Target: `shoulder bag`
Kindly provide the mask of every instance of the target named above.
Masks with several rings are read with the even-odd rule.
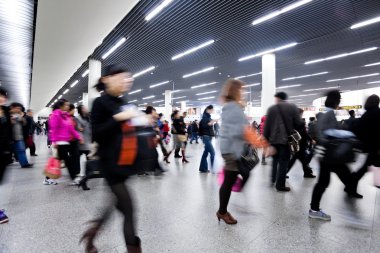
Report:
[[[238,167],[239,171],[242,175],[246,175],[250,173],[251,169],[252,171],[260,161],[257,151],[257,149],[253,147],[253,146],[249,144],[245,144],[243,152],[239,160],[238,161]]]
[[[298,131],[297,131],[293,129],[293,132],[291,132],[284,117],[279,105],[278,106],[278,110],[280,114],[282,120],[284,124],[288,137],[288,145],[292,156],[293,155],[300,151],[300,146],[299,141],[302,139]]]

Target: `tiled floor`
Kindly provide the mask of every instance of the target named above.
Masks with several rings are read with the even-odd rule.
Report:
[[[127,183],[134,193],[138,220],[138,233],[141,238],[144,252],[297,252],[380,252],[380,192],[371,185],[372,174],[368,173],[360,184],[359,191],[365,198],[361,200],[352,200],[347,198],[343,191],[343,185],[334,174],[322,201],[322,206],[332,217],[331,223],[308,219],[307,214],[312,189],[316,180],[303,178],[299,163],[291,172],[288,184],[293,190],[289,193],[278,193],[269,184],[270,166],[259,166],[253,171],[252,176],[244,192],[232,194],[229,209],[239,221],[237,225],[231,226],[218,222],[215,216],[218,205],[218,186],[215,174],[199,174],[198,169],[202,148],[201,144],[191,144],[188,149],[191,163],[184,165],[173,159],[165,176],[159,177],[150,176],[132,179]],[[96,215],[107,202],[111,194],[102,179],[94,179],[88,183],[92,190],[85,192],[69,184],[67,172],[56,187],[42,185],[42,169],[49,155],[43,137],[37,137],[39,156],[33,160],[36,166],[32,169],[21,169],[15,164],[9,168],[8,179],[4,185],[0,186],[0,207],[6,209],[11,221],[7,224],[0,225],[0,253],[84,252],[83,246],[78,245],[79,237],[86,227],[85,223]],[[101,252],[126,252],[121,231],[121,216],[116,211],[96,242]],[[364,157],[360,157],[357,164],[352,167],[357,168]],[[221,161],[218,157],[216,168],[221,168]],[[318,168],[313,160],[312,166]]]

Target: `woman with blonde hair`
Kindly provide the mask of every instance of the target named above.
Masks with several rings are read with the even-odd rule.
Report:
[[[248,180],[249,174],[241,173],[239,170],[239,161],[245,146],[247,143],[257,147],[268,147],[269,143],[256,132],[250,129],[248,121],[243,110],[245,103],[243,95],[244,89],[243,90],[244,82],[229,78],[222,89],[221,98],[223,105],[221,117],[220,144],[221,153],[225,163],[224,172],[224,181],[220,188],[219,195],[220,206],[218,211],[216,214],[219,221],[222,219],[227,224],[236,224],[237,220],[227,211],[227,208],[231,193],[232,188],[239,174],[243,176],[242,185],[243,187]]]

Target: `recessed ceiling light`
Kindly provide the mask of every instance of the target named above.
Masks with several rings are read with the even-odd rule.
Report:
[[[62,95],[60,95],[59,94],[58,99],[61,99],[62,97]]]
[[[246,75],[239,76],[234,78],[235,79],[241,79],[253,76],[256,76],[262,74],[262,72],[257,72],[259,73],[255,73]]]
[[[139,106],[143,106],[148,104],[146,103],[142,103],[142,104],[137,105]]]
[[[136,98],[135,100],[129,101],[129,103],[133,103],[138,101]]]
[[[237,60],[239,61],[239,62],[251,59],[260,56],[278,51],[295,46],[299,43],[294,42],[294,43],[287,44],[283,46],[271,49],[261,52],[243,57]]]
[[[82,75],[82,77],[84,77],[88,75],[89,71],[89,69],[87,69]]]
[[[139,89],[128,93],[129,95],[137,93],[142,91],[143,90]]]
[[[121,38],[113,47],[104,54],[102,56],[103,61],[105,59],[111,54],[118,48],[126,41],[126,38]]]
[[[83,101],[83,100],[79,100],[78,103],[84,102]]]
[[[155,66],[152,66],[148,68],[134,74],[133,77],[136,78],[146,73],[155,69]]]
[[[334,86],[332,87],[325,87],[321,88],[311,89],[303,90],[303,92],[307,92],[314,91],[323,90],[334,89],[338,89],[338,87]]]
[[[316,93],[312,94],[306,94],[298,95],[290,96],[290,98],[305,97],[317,95],[320,95]]]
[[[72,88],[77,84],[78,84],[78,82],[80,81],[76,80],[69,86]]]
[[[65,94],[69,92],[69,89],[67,89],[62,93]]]
[[[171,98],[174,100],[184,98],[187,96],[179,96],[181,97],[177,97]]]
[[[164,0],[164,1],[150,12],[145,18],[146,21],[149,21],[159,13],[174,0]]]
[[[204,100],[216,98],[214,96],[210,96],[210,97],[199,98],[198,100]]]
[[[309,77],[315,76],[322,75],[329,73],[330,72],[324,71],[326,72],[321,72],[317,73],[304,75],[300,76],[290,77],[282,79],[284,81],[298,79]]]
[[[163,81],[165,82],[161,82],[153,85],[150,85],[150,88],[152,88],[166,84],[170,82],[171,81]]]
[[[377,18],[374,18],[361,22],[355,24],[350,27],[352,29],[354,29],[362,27],[375,23],[380,22],[380,17],[375,17]]]
[[[355,79],[368,77],[372,76],[376,76],[380,74],[378,73],[375,73],[371,74],[357,76],[345,77],[346,78],[332,79],[325,81],[327,82],[332,82],[346,80]]]
[[[380,62],[375,62],[377,63],[373,63],[365,65],[364,66],[364,67],[368,67],[373,66],[380,65]]]
[[[156,101],[151,102],[153,103],[160,103],[165,101],[163,100],[160,100]]]
[[[185,51],[185,52],[178,54],[172,57],[171,59],[174,60],[178,59],[184,56],[192,53],[198,50],[214,43],[216,41],[214,40],[208,40],[210,41],[206,41],[206,42],[199,45],[190,49]]]
[[[261,83],[255,83],[251,84],[243,85],[242,87],[246,88],[247,87],[259,86]]]
[[[212,67],[205,68],[201,70],[188,74],[184,75],[183,78],[185,78],[196,75],[206,72],[211,71],[215,69],[216,68],[212,66]]]
[[[320,62],[324,61],[328,61],[334,59],[340,58],[352,55],[363,53],[375,50],[378,48],[376,47],[371,47],[369,48],[368,48],[351,52],[349,53],[344,53],[328,57],[305,62],[304,64],[311,64]]]
[[[198,88],[212,85],[218,83],[216,82],[210,82],[212,83],[208,83],[192,86],[191,85],[191,89],[195,89]]]
[[[144,97],[142,98],[143,100],[150,99],[155,97],[155,95],[151,95],[151,96]]]
[[[202,95],[214,93],[218,92],[215,90],[214,91],[210,91],[196,94],[197,96]]]
[[[302,86],[302,84],[296,84],[292,85],[289,85],[276,87],[276,89],[284,89],[298,87]]]
[[[254,20],[252,23],[252,25],[256,25],[273,18],[287,12],[297,8],[308,3],[312,1],[313,0],[302,0],[289,5],[288,5],[281,9],[277,11],[272,12],[266,15]]]
[[[366,83],[369,84],[380,83],[380,81],[373,81],[371,82]]]

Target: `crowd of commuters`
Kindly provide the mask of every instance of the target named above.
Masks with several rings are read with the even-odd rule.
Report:
[[[331,220],[331,216],[320,209],[320,203],[324,192],[329,185],[331,172],[335,172],[345,186],[344,191],[352,198],[364,198],[357,191],[358,183],[371,165],[380,166],[380,120],[379,97],[375,95],[370,96],[365,103],[365,113],[358,119],[353,111],[349,111],[350,117],[342,124],[337,121],[334,110],[338,109],[341,97],[338,90],[329,91],[325,102],[326,112],[310,117],[308,126],[303,118],[303,111],[287,101],[287,93],[279,92],[275,94],[276,103],[261,117],[259,125],[255,120],[250,125],[244,112],[244,82],[229,78],[221,90],[222,109],[220,123],[213,118],[214,106],[210,105],[205,108],[199,121],[186,122],[187,118],[186,112],[181,115],[180,110],[174,110],[170,116],[170,122],[152,106],[147,106],[143,112],[133,105],[128,103],[126,94],[133,86],[133,77],[127,68],[121,65],[110,65],[105,67],[96,89],[103,94],[94,101],[91,112],[83,105],[76,107],[65,99],[58,99],[48,119],[45,123],[35,122],[31,110],[26,111],[22,104],[15,102],[6,107],[8,92],[0,87],[0,184],[6,168],[14,159],[19,162],[22,168],[31,168],[25,150],[30,149],[30,156],[37,156],[34,135],[43,133],[44,129],[48,132],[48,144],[55,151],[55,156],[68,171],[73,185],[78,185],[86,173],[85,166],[81,166],[80,160],[83,154],[87,160],[91,152],[96,154],[98,164],[116,200],[114,204],[106,206],[100,217],[95,217],[81,239],[85,244],[86,252],[98,252],[94,243],[102,225],[109,219],[111,211],[115,207],[123,214],[123,229],[125,244],[129,252],[141,252],[141,239],[137,236],[135,212],[131,194],[128,188],[128,179],[134,175],[145,175],[148,171],[165,172],[160,163],[158,150],[161,150],[165,163],[169,163],[170,155],[174,152],[174,159],[181,158],[184,164],[188,163],[186,148],[188,144],[198,144],[200,137],[204,148],[199,167],[199,173],[216,172],[214,143],[217,136],[224,165],[222,172],[224,177],[219,192],[219,208],[216,214],[218,221],[222,220],[227,224],[236,224],[237,220],[227,209],[234,183],[241,177],[241,187],[240,191],[244,190],[250,174],[248,170],[241,155],[247,150],[262,150],[261,165],[267,165],[267,157],[273,156],[270,181],[278,192],[287,192],[292,190],[286,185],[287,175],[297,160],[301,162],[304,178],[316,178],[310,164],[314,154],[318,150],[319,176],[312,192],[309,217],[324,220]],[[358,171],[351,173],[348,165],[352,160],[353,148],[360,148],[368,155],[365,162]],[[46,177],[42,183],[46,185],[58,185],[54,179]],[[9,220],[4,211],[0,208],[0,224]],[[335,159],[338,152],[345,152],[339,159]]]

